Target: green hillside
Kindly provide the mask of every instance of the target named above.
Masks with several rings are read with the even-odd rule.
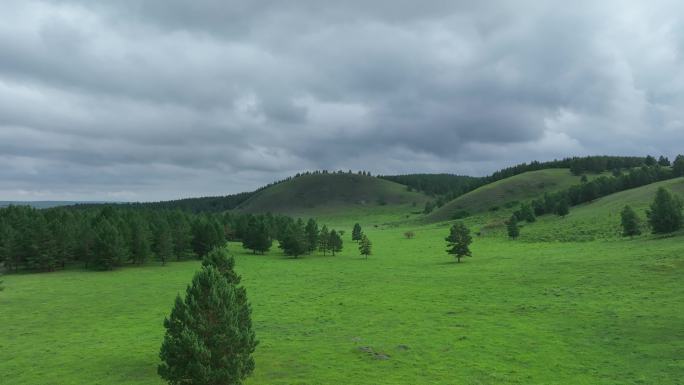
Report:
[[[538,218],[537,222],[526,226],[522,231],[522,240],[548,241],[583,241],[601,239],[619,238],[621,233],[620,222],[620,212],[626,204],[632,206],[640,217],[642,224],[642,232],[646,234],[650,231],[646,228],[646,216],[645,211],[653,201],[656,191],[660,187],[664,187],[684,198],[684,177],[655,183],[645,186],[624,191],[600,198],[590,203],[571,208],[570,213],[567,217],[561,218],[554,215],[547,215]],[[650,235],[642,235],[647,238]]]
[[[268,212],[294,215],[327,216],[337,214],[346,214],[351,210],[360,214],[364,213],[382,211],[390,208],[395,209],[399,206],[406,209],[402,212],[408,212],[417,210],[430,198],[421,193],[407,191],[406,186],[379,178],[355,174],[341,173],[333,174],[321,174],[303,175],[271,186],[259,192],[238,207],[236,211],[254,213],[264,213]]]
[[[518,202],[534,198],[546,192],[558,191],[580,183],[580,177],[574,175],[567,169],[547,169],[527,172],[488,184],[461,196],[449,202],[428,215],[428,221],[433,222],[453,219],[455,215],[463,211],[473,214],[514,205]]]

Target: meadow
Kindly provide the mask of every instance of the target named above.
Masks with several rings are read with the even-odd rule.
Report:
[[[359,220],[374,245],[374,253],[367,261],[361,258],[350,238],[351,228],[346,228],[344,252],[336,256],[312,255],[297,259],[286,258],[275,246],[267,255],[253,255],[234,243],[229,244],[252,304],[254,325],[260,343],[255,353],[256,369],[247,384],[680,384],[684,374],[684,302],[682,237],[614,239],[586,242],[556,242],[512,241],[498,235],[474,237],[473,256],[458,264],[444,252],[447,223],[383,225],[389,216]],[[5,291],[0,293],[0,383],[17,385],[120,384],[163,384],[155,372],[163,333],[162,321],[169,312],[176,294],[183,292],[200,262],[190,261],[103,272],[72,270],[41,274],[5,275]],[[357,219],[348,216],[328,225],[341,229]],[[406,230],[415,231],[415,239],[403,238]]]

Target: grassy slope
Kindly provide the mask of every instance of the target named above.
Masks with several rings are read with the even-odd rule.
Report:
[[[400,234],[410,228],[373,227],[361,222],[376,248],[368,262],[359,258],[347,231],[345,251],[337,257],[310,256],[297,260],[286,259],[275,250],[266,256],[254,256],[231,244],[253,306],[256,332],[261,342],[256,351],[257,369],[247,384],[628,384],[679,384],[684,374],[684,314],[682,310],[684,262],[681,237],[638,242],[623,240],[577,243],[534,243],[509,241],[503,238],[476,238],[473,248],[474,256],[457,265],[443,252],[447,224],[414,227],[416,238],[408,241]],[[156,374],[157,354],[163,333],[162,321],[171,308],[175,294],[182,291],[199,265],[196,261],[102,273],[77,271],[4,276],[6,290],[0,294],[0,371],[13,385],[70,384],[162,384]],[[358,349],[364,345],[392,357],[387,361],[375,360]]]
[[[548,241],[581,241],[601,239],[619,238],[621,233],[620,220],[620,211],[628,204],[634,208],[642,221],[642,232],[648,233],[646,226],[646,211],[654,198],[656,191],[659,187],[664,187],[677,194],[684,200],[684,178],[678,178],[620,192],[601,198],[589,203],[571,208],[570,213],[567,217],[562,218],[552,215],[541,216],[536,223],[526,226],[522,231],[522,240]],[[641,237],[649,237],[645,235]]]
[[[237,210],[245,212],[269,212],[293,215],[325,217],[348,216],[346,212],[350,210],[362,215],[385,213],[392,214],[398,211],[395,206],[402,207],[399,211],[407,213],[418,210],[429,198],[421,193],[407,191],[405,186],[387,180],[354,174],[321,174],[317,175],[305,175],[270,187],[260,192],[240,206]],[[380,199],[385,202],[385,206],[379,204]]]
[[[568,169],[547,169],[528,172],[488,184],[455,199],[449,202],[429,215],[427,219],[432,222],[447,220],[451,219],[455,213],[463,210],[472,214],[486,211],[496,206],[500,207],[510,202],[523,201],[539,196],[546,192],[557,191],[571,186],[580,183],[580,177],[572,175]]]

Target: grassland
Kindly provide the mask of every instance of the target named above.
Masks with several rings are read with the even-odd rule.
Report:
[[[633,241],[620,239],[585,242],[518,242],[499,237],[476,237],[472,257],[458,265],[444,253],[444,240],[449,224],[383,226],[390,213],[376,219],[349,217],[343,223],[361,222],[374,244],[374,253],[368,261],[359,258],[347,230],[345,251],[336,257],[310,256],[296,260],[284,258],[276,249],[266,256],[251,255],[235,244],[230,244],[253,306],[256,331],[261,343],[256,350],[256,370],[248,384],[678,384],[684,376],[684,304],[682,237]],[[163,334],[162,319],[168,314],[176,293],[181,292],[199,266],[199,262],[180,262],[161,267],[127,268],[105,273],[77,271],[5,276],[6,290],[0,294],[0,382],[16,385],[69,384],[162,384],[156,374],[157,354]],[[416,233],[416,239],[404,239],[401,234],[409,229]],[[390,357],[382,361],[360,348]]]
[[[437,209],[427,217],[427,220],[433,222],[453,219],[454,215],[461,211],[473,214],[485,212],[489,210],[506,208],[508,206],[512,207],[523,201],[531,199],[541,195],[545,192],[552,192],[561,190],[580,183],[580,177],[574,175],[567,169],[544,169],[546,170],[531,171],[491,183],[465,194]],[[589,175],[590,178],[597,175]]]
[[[421,208],[430,197],[418,192],[411,192],[403,185],[383,179],[355,174],[326,174],[304,175],[269,187],[259,192],[238,207],[238,211],[263,213],[268,212],[300,216],[317,215],[342,217],[347,218],[351,216],[347,211],[363,212],[366,216],[398,211],[386,207],[414,205]]]

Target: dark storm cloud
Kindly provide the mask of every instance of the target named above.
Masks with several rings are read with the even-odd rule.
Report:
[[[425,172],[485,173],[521,161],[587,154],[676,154],[684,137],[684,27],[678,2],[579,1],[575,3],[526,1],[353,1],[329,3],[311,0],[289,3],[280,1],[164,0],[97,2],[81,0],[9,0],[3,3],[3,19],[0,25],[0,163],[0,199],[118,199],[145,200],[228,193],[251,189],[303,169],[369,169],[376,173]]]

